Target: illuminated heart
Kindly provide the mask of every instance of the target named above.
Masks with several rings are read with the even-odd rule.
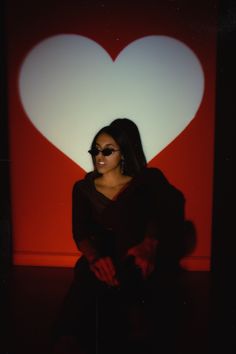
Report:
[[[134,41],[121,51],[114,62],[105,50],[94,41],[79,35],[57,35],[42,41],[29,52],[22,65],[19,80],[20,95],[25,110],[29,118],[36,128],[53,144],[67,156],[87,171],[92,168],[91,162],[87,152],[94,135],[103,126],[108,124],[117,117],[127,117],[135,121],[140,130],[148,162],[154,157],[183,131],[195,116],[202,99],[204,88],[204,76],[200,62],[192,50],[181,41],[165,36],[147,36]]]

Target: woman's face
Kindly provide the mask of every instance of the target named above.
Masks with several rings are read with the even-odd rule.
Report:
[[[94,157],[94,161],[96,169],[99,173],[104,174],[112,172],[121,172],[120,166],[121,160],[121,153],[119,150],[119,146],[113,138],[109,135],[105,133],[102,133],[97,137],[96,142],[96,148],[101,151],[107,148],[112,149],[112,153],[108,156],[104,156],[101,152],[96,156]]]

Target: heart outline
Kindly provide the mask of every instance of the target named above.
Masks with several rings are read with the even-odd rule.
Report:
[[[98,43],[86,37],[78,35],[66,35],[62,34],[45,39],[34,47],[28,54],[22,64],[19,77],[19,91],[24,110],[35,128],[63,153],[87,171],[93,167],[87,153],[90,143],[96,131],[117,117],[128,117],[136,122],[140,130],[148,162],[153,158],[178,136],[191,122],[200,106],[204,91],[204,74],[199,60],[194,52],[190,48],[180,41],[171,37],[154,35],[142,37],[132,42],[123,49],[114,60]],[[156,81],[160,78],[161,85]],[[85,121],[79,119],[80,115]],[[96,109],[92,110],[92,104]],[[154,121],[150,117],[156,117]]]

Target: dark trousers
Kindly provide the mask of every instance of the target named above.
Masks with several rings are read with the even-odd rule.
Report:
[[[148,280],[143,280],[140,272],[130,260],[119,270],[119,274],[121,286],[118,288],[110,287],[99,281],[91,271],[86,260],[82,257],[78,262],[75,268],[75,275],[74,280],[65,299],[54,328],[54,335],[55,339],[61,336],[75,336],[81,348],[84,348],[84,352],[93,354],[138,353],[153,354],[157,352],[162,353],[168,353],[174,349],[169,347],[174,345],[174,338],[177,332],[179,316],[183,316],[182,307],[183,299],[176,282],[176,276],[154,272]]]

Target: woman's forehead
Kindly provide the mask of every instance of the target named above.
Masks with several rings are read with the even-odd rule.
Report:
[[[101,133],[101,135],[100,133],[96,140],[96,144],[99,145],[107,146],[110,145],[114,146],[118,146],[118,144],[116,142],[109,134],[105,133]]]

